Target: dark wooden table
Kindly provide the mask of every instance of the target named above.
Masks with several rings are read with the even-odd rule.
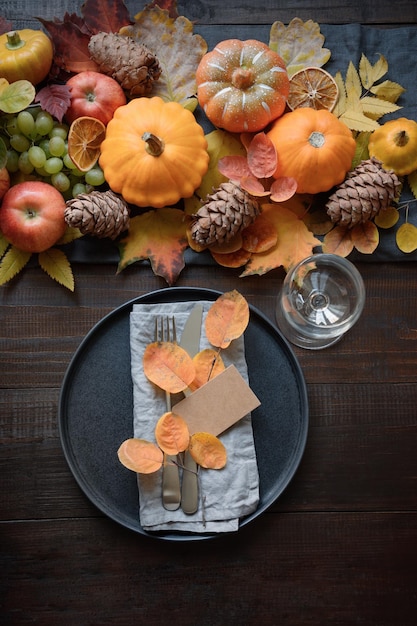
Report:
[[[57,408],[60,388],[70,359],[88,330],[107,313],[132,298],[166,286],[146,265],[135,265],[116,276],[114,264],[74,264],[76,288],[73,294],[54,283],[37,267],[26,268],[14,281],[0,289],[0,409],[1,474],[0,523],[0,624],[58,626],[159,624],[206,625],[244,624],[410,626],[417,623],[417,283],[415,263],[362,263],[357,264],[367,288],[366,306],[359,322],[338,345],[317,353],[294,348],[308,385],[310,424],[306,450],[297,473],[283,495],[262,516],[233,535],[207,541],[182,543],[153,540],[128,530],[102,515],[80,490],[64,459],[58,434]],[[209,1],[179,3],[180,10],[189,17],[212,23],[270,23],[277,19],[287,22],[296,15],[329,23],[358,22],[382,25],[416,23],[415,1],[369,3],[295,2],[266,2],[255,13],[248,3]],[[215,266],[189,265],[182,273],[176,286],[206,287],[225,291],[236,288],[273,321],[275,297],[285,275],[279,269],[263,277],[238,278],[239,272]],[[142,8],[131,2],[132,12]],[[72,3],[57,2],[59,8]]]

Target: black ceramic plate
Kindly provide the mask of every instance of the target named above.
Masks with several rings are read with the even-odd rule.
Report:
[[[122,525],[141,534],[171,540],[187,540],[206,539],[217,535],[174,533],[152,533],[142,530],[139,520],[136,474],[126,471],[117,459],[117,449],[122,441],[132,436],[133,410],[132,386],[130,370],[129,316],[134,303],[152,303],[217,299],[221,292],[197,288],[168,288],[149,293],[120,306],[97,323],[82,341],[69,366],[62,385],[59,404],[59,425],[61,441],[65,456],[73,475],[86,496],[105,514]],[[260,481],[260,501],[256,511],[242,520],[240,525],[244,526],[256,518],[277,499],[292,479],[304,452],[308,427],[308,404],[305,382],[298,362],[291,348],[274,325],[256,308],[250,307],[250,324],[245,332],[245,348],[251,388],[261,401],[261,406],[253,412],[252,418]]]

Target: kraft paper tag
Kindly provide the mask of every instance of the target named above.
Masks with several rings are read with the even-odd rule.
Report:
[[[171,411],[181,416],[187,423],[190,433],[201,432],[208,432],[217,436],[234,424],[261,404],[258,398],[252,391],[235,366],[231,364],[227,369],[175,405]]]

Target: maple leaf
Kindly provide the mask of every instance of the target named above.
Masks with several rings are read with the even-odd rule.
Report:
[[[54,48],[54,63],[60,68],[68,72],[94,71],[98,71],[98,66],[90,57],[88,46],[91,34],[86,27],[83,21],[75,14],[70,15],[66,13],[62,21],[56,19],[51,21],[38,17],[37,18],[49,33],[53,42]]]
[[[118,269],[118,274],[129,265],[138,261],[149,259],[154,273],[163,277],[170,286],[174,284],[185,265],[183,254],[188,244],[186,233],[186,222],[184,212],[179,209],[171,208],[164,208],[148,211],[131,219],[128,235],[119,242],[120,259]]]
[[[330,50],[322,47],[325,39],[321,33],[319,24],[310,20],[304,22],[299,18],[293,18],[287,27],[281,22],[277,21],[272,24],[270,32],[270,36],[269,47],[280,55],[285,62],[287,71],[290,77],[296,72],[307,67],[322,67],[329,59],[331,55]]]
[[[4,34],[12,30],[12,23],[7,20],[4,17],[0,16],[0,35]]]
[[[55,84],[51,84],[42,88],[37,94],[35,98],[35,102],[38,102],[41,106],[43,110],[48,112],[60,122],[61,122],[71,102],[71,93],[69,88],[67,85]]]
[[[271,204],[267,204],[262,207],[262,215],[272,223],[276,230],[277,234],[277,243],[265,252],[261,253],[254,253],[249,260],[241,277],[257,274],[262,275],[278,267],[283,266],[286,271],[301,260],[312,254],[313,248],[321,245],[321,241],[315,237],[308,229],[303,221],[297,217],[295,213],[281,205]]]
[[[135,24],[120,29],[120,34],[136,38],[142,44],[149,48],[157,57],[162,70],[160,78],[153,86],[152,95],[161,97],[165,101],[175,101],[188,106],[190,98],[196,95],[197,88],[195,76],[197,67],[208,48],[205,40],[199,34],[193,34],[193,23],[182,15],[174,19],[169,17],[168,13],[157,6],[153,8],[147,7],[135,16]]]
[[[120,0],[87,0],[81,7],[81,11],[85,23],[92,34],[96,34],[100,32],[117,33],[123,27],[132,23],[129,12],[125,4]]]

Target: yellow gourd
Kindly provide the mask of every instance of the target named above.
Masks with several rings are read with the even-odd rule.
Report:
[[[388,121],[372,133],[369,140],[368,148],[370,156],[376,158],[381,161],[385,170],[393,170],[399,176],[407,175],[416,170],[417,170],[417,122],[406,118],[401,118]]]
[[[114,116],[107,126],[105,138],[101,145],[100,165],[103,170],[106,180],[113,191],[122,195],[127,202],[142,207],[150,206],[160,208],[177,203],[182,198],[190,197],[199,185],[208,168],[209,158],[204,131],[196,121],[192,113],[175,102],[165,102],[159,97],[148,98],[144,97],[135,99],[117,109]]]
[[[0,77],[5,78],[10,83],[20,80],[27,80],[36,85],[47,77],[50,70],[53,58],[53,47],[50,39],[44,32],[39,30],[24,29],[19,31],[11,31],[0,36]]]

